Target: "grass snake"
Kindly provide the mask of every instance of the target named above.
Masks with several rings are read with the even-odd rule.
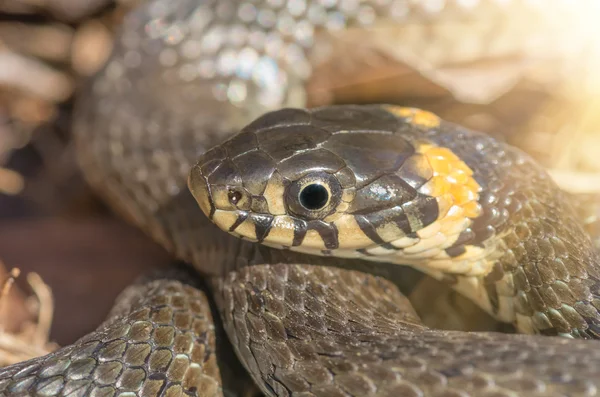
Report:
[[[377,68],[384,58],[426,59],[421,71],[443,81],[440,65],[468,63],[482,54],[497,59],[535,50],[552,60],[561,40],[544,16],[574,10],[561,1],[562,11],[526,2],[485,1],[465,2],[378,0],[358,1],[306,0],[152,0],[128,14],[108,64],[81,92],[74,124],[76,150],[86,178],[111,207],[200,273],[205,282],[202,286],[188,268],[174,268],[168,275],[150,276],[124,291],[108,319],[94,332],[52,354],[0,369],[1,396],[250,396],[257,388],[268,396],[416,396],[462,397],[591,396],[600,394],[600,348],[595,340],[600,334],[600,258],[571,200],[530,156],[491,137],[445,121],[426,111],[392,105],[331,105],[327,82],[320,81],[312,98],[306,88],[323,65],[334,64],[329,80],[351,80],[364,68]],[[480,333],[437,330],[425,327],[393,281],[397,265],[410,265],[450,284],[497,319],[514,325],[522,334]],[[455,96],[469,94],[460,87],[455,87]]]

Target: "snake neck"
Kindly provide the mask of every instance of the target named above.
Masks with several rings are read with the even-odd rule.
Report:
[[[481,306],[498,319],[514,323],[520,332],[567,335],[586,338],[598,338],[600,329],[594,319],[598,316],[597,300],[600,296],[600,256],[569,196],[560,190],[544,169],[525,153],[483,134],[475,133],[450,124],[444,128],[427,130],[425,137],[449,149],[473,169],[475,178],[482,188],[478,200],[482,208],[481,214],[475,218],[453,251],[459,254],[473,247],[489,251],[490,271],[485,275],[477,278],[443,275],[455,288],[479,302],[485,302]]]

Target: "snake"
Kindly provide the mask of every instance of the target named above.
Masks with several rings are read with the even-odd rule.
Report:
[[[483,397],[594,396],[600,393],[600,255],[579,214],[574,198],[560,189],[541,165],[526,153],[498,139],[445,120],[428,111],[375,100],[368,104],[335,104],[328,81],[353,80],[366,68],[378,68],[391,59],[414,60],[428,77],[444,81],[443,64],[467,64],[478,57],[499,59],[533,53],[560,60],[560,39],[572,42],[578,23],[558,34],[548,15],[561,15],[561,23],[568,24],[577,8],[566,2],[449,1],[357,0],[151,0],[127,14],[107,65],[81,88],[74,118],[74,144],[85,179],[115,212],[144,231],[180,260],[164,273],[148,275],[124,290],[105,322],[97,330],[48,355],[0,369],[0,395],[7,396],[273,396]],[[435,329],[425,326],[398,287],[398,270],[406,264],[450,285],[499,321],[513,324],[518,333],[476,332]],[[459,97],[469,91],[459,85],[453,93]],[[323,79],[324,64],[332,71]],[[312,99],[307,87],[316,84]]]

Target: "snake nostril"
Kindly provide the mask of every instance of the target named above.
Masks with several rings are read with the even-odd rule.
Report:
[[[242,194],[241,192],[236,190],[230,189],[228,192],[228,197],[229,201],[232,205],[236,205],[242,198]]]

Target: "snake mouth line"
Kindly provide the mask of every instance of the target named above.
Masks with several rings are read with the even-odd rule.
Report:
[[[235,232],[235,231],[242,223],[248,219],[249,215],[249,213],[245,211],[237,211],[237,218],[236,220],[231,226],[228,230],[230,233]]]

